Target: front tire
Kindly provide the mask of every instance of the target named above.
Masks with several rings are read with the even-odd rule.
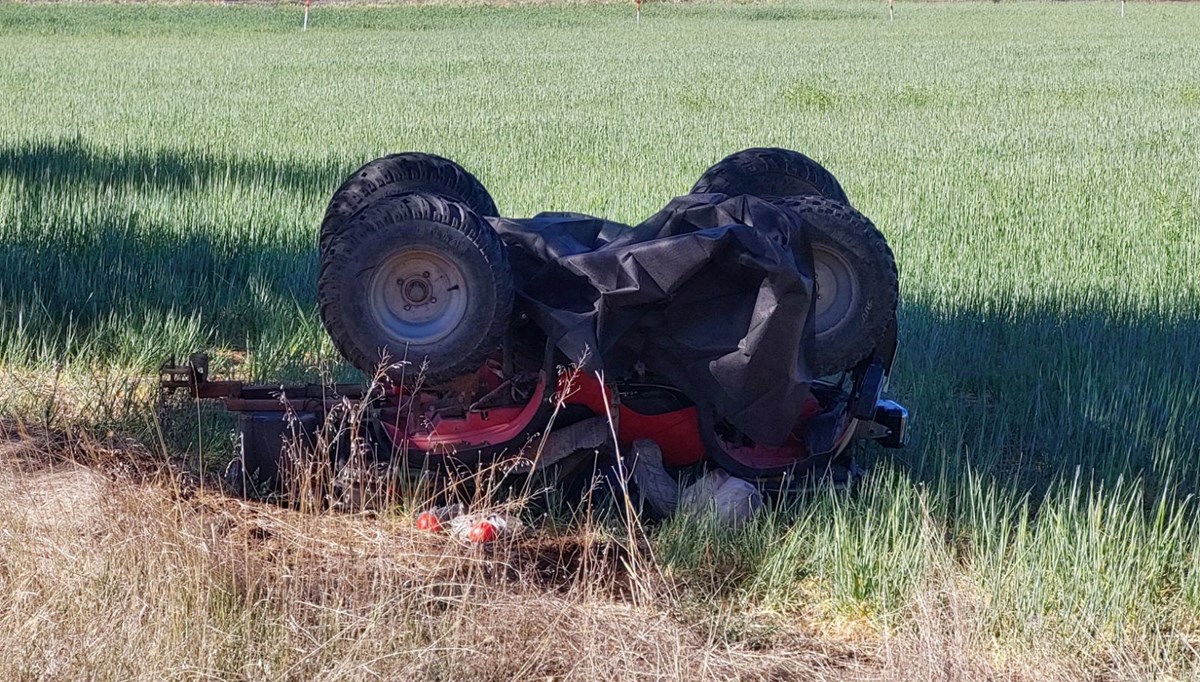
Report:
[[[476,370],[499,344],[508,327],[514,297],[512,276],[501,240],[488,223],[466,205],[429,194],[410,194],[380,200],[356,213],[323,253],[317,296],[321,319],[339,352],[356,367],[372,376],[383,363],[390,378],[408,383],[436,384]]]

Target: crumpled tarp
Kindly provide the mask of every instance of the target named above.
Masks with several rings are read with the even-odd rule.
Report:
[[[602,369],[609,377],[624,375],[640,360],[648,371],[664,376],[704,409],[712,409],[760,444],[780,445],[794,427],[813,378],[805,358],[813,340],[814,281],[811,253],[802,221],[790,212],[755,197],[701,194],[679,197],[646,221],[634,227],[581,214],[545,213],[530,219],[490,219],[507,245],[520,303],[569,359],[585,359],[586,370]]]

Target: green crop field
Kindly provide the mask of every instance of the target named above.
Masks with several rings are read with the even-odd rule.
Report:
[[[318,6],[302,34],[299,7],[0,4],[0,413],[7,421],[85,434],[118,433],[157,443],[153,388],[156,366],[169,355],[211,348],[226,375],[269,380],[354,376],[332,349],[315,311],[316,231],[330,193],[357,165],[387,152],[422,149],[455,159],[480,176],[506,216],[570,209],[636,223],[688,189],[707,166],[741,147],[779,146],[800,150],[826,165],[889,239],[899,262],[901,354],[890,391],[913,411],[911,447],[897,453],[868,448],[868,483],[853,494],[826,491],[786,502],[738,533],[677,522],[650,531],[669,619],[721,651],[778,655],[783,676],[796,659],[786,632],[855,649],[882,668],[922,660],[932,676],[1192,677],[1200,667],[1200,377],[1200,5],[1132,2],[1123,20],[1115,2],[899,4],[892,24],[883,3],[804,0],[777,4],[648,4],[638,25],[625,4],[509,7],[459,6],[350,8]],[[225,652],[220,660],[163,651],[146,666],[97,654],[70,627],[22,626],[60,606],[11,554],[0,553],[0,591],[39,595],[0,609],[1,677],[139,677],[166,668],[183,675],[361,679],[348,667],[305,668],[330,656],[354,659],[360,642],[335,617],[315,639],[246,623],[286,621],[270,595],[242,609],[209,595],[119,611],[134,627],[195,628]],[[421,650],[445,667],[403,668],[417,678],[459,679],[468,668],[449,647]],[[685,666],[633,656],[639,674],[686,678]],[[264,641],[285,651],[276,668],[240,668]],[[112,631],[98,642],[138,651],[144,630]],[[233,452],[228,438],[205,436],[216,460]],[[499,667],[485,674],[522,678],[542,669]],[[187,438],[164,446],[173,455],[199,447]],[[588,676],[569,661],[544,673]],[[0,521],[1,539],[30,530]],[[57,660],[42,637],[72,653]],[[229,423],[203,413],[219,435]]]

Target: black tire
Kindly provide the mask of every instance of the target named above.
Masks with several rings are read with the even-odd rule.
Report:
[[[849,205],[849,200],[834,175],[814,160],[796,151],[778,148],[751,148],[730,155],[707,170],[693,187],[691,193],[720,193],[730,196],[751,195],[763,198],[818,195]]]
[[[805,223],[811,244],[818,300],[814,302],[815,343],[809,361],[815,376],[826,376],[852,368],[872,353],[883,340],[895,319],[898,300],[898,273],[894,256],[883,234],[865,216],[846,204],[819,196],[799,196],[774,201],[779,205],[794,212]]]
[[[322,255],[317,297],[321,319],[339,351],[348,361],[371,376],[386,356],[389,363],[407,361],[407,367],[399,366],[387,370],[390,377],[410,383],[436,384],[477,370],[507,330],[514,297],[512,276],[501,240],[488,223],[466,205],[429,194],[407,194],[376,202],[354,214]],[[416,371],[422,362],[428,363],[423,373]]]
[[[340,234],[351,217],[360,210],[381,198],[410,193],[434,194],[464,204],[480,216],[497,217],[499,213],[491,196],[479,180],[457,163],[436,155],[417,152],[403,152],[375,159],[355,171],[335,192],[328,206],[322,223],[319,240],[321,251],[325,250],[330,242]]]

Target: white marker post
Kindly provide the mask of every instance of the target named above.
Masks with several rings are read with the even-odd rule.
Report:
[[[309,14],[310,10],[311,0],[305,0],[304,13],[302,31],[306,31],[308,27],[309,19]]]
[[[889,20],[890,23],[894,23],[894,0],[888,0],[888,4]]]
[[[635,23],[640,26],[640,21],[642,0],[635,0],[636,6],[636,19]]]
[[[1120,15],[1123,19],[1125,16],[1125,10],[1126,0],[1121,0],[1120,5]]]

